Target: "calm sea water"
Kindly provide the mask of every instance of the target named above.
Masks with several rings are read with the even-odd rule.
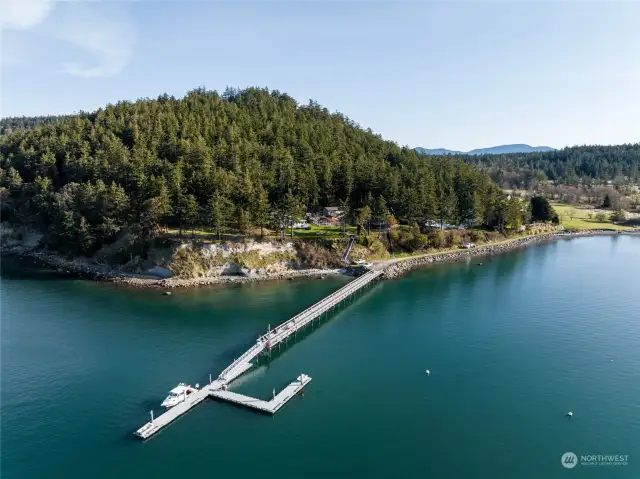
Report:
[[[272,418],[223,403],[207,401],[144,444],[131,437],[178,381],[203,383],[211,372],[215,375],[268,327],[283,321],[347,282],[340,278],[179,291],[166,298],[157,291],[141,291],[64,278],[4,259],[1,288],[1,472],[4,479],[183,477],[194,474],[210,477],[258,478],[411,478],[442,477],[489,478],[640,477],[640,237],[595,237],[554,242],[491,258],[415,271],[399,280],[379,283],[310,334],[291,344],[271,361],[239,380],[236,390],[265,398],[303,372],[314,378],[302,398],[297,398]],[[578,466],[570,471],[561,466],[561,454],[570,451],[578,454],[627,454],[628,466]]]

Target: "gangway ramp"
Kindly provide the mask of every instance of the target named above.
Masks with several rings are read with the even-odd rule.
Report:
[[[342,261],[348,264],[349,263],[349,259],[348,258],[351,250],[355,241],[355,236],[351,236],[347,245],[345,252],[343,256]]]

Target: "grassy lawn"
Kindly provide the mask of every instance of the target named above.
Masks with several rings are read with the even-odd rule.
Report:
[[[622,230],[629,229],[629,227],[614,224],[610,222],[609,218],[610,212],[606,212],[607,218],[604,222],[598,222],[595,218],[596,213],[592,210],[576,206],[554,202],[551,203],[561,220],[561,224],[567,228],[584,229],[611,229]],[[574,210],[573,218],[569,217],[568,213],[570,210]],[[592,213],[592,218],[589,218],[589,213]]]
[[[305,239],[322,239],[339,238],[343,237],[341,226],[326,226],[310,225],[310,229],[294,229],[294,238]],[[356,234],[356,227],[349,226],[345,229],[347,234]]]
[[[324,239],[339,238],[343,237],[341,226],[327,226],[309,225],[312,227],[308,230],[302,229],[294,229],[294,238],[303,239]],[[183,228],[182,237],[187,239],[193,236],[202,241],[215,241],[217,238],[215,231],[211,229],[203,227],[196,227],[194,230]],[[229,240],[243,236],[237,233],[230,234],[227,232],[222,234],[222,240]],[[277,239],[277,233],[265,228],[265,240],[270,239]],[[179,237],[179,229],[175,228],[170,228],[166,231],[170,236]],[[257,228],[245,236],[252,236],[259,238],[261,229]],[[346,229],[346,234],[355,234],[357,228],[349,225]],[[290,231],[288,228],[285,232],[285,239],[290,239]]]
[[[215,236],[215,232],[211,230],[204,228],[195,228],[195,230],[188,229],[183,227],[182,234],[183,237],[190,237],[193,235],[200,237]],[[175,236],[179,236],[179,232],[180,232],[178,228],[168,228],[167,231],[169,235]]]

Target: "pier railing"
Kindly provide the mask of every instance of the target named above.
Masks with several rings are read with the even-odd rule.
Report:
[[[316,318],[360,289],[381,275],[383,271],[369,271],[300,313],[259,338],[256,344],[237,359],[220,374],[219,378],[224,381],[230,381],[235,379],[234,372],[239,369],[244,369],[243,364],[251,361],[261,353],[267,346],[272,347]]]

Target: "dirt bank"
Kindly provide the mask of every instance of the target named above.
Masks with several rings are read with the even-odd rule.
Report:
[[[170,289],[191,287],[218,284],[227,284],[246,283],[262,281],[306,277],[317,277],[341,273],[340,269],[306,269],[288,270],[270,273],[256,274],[220,275],[216,276],[193,278],[168,278],[164,279],[148,275],[135,274],[122,272],[108,266],[83,261],[79,259],[67,259],[57,254],[51,252],[35,251],[29,248],[17,247],[3,248],[3,254],[11,254],[36,260],[46,266],[63,273],[95,281],[105,281],[135,287],[146,287]]]

